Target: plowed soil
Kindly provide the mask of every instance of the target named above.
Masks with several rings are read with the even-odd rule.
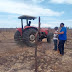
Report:
[[[14,38],[14,32],[1,32],[0,35],[0,72],[34,72],[35,68],[35,48],[33,47],[29,47],[25,45],[22,46],[15,43]],[[37,48],[38,48],[38,53],[37,51],[38,58],[37,56],[38,68],[38,72],[72,72],[72,30],[68,30],[67,36],[68,34],[68,39],[66,43],[65,44],[65,52],[64,56],[60,56],[60,55],[57,51],[53,51],[53,40],[51,43],[47,43],[45,38],[40,44],[39,44]]]

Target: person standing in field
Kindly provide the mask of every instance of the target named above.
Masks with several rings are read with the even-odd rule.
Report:
[[[58,38],[58,34],[54,34],[53,38],[54,44],[54,49],[53,50],[57,51],[57,46]],[[55,29],[55,32],[58,32],[58,27],[53,28]]]
[[[64,46],[65,42],[67,39],[67,30],[65,26],[64,28],[64,23],[61,23],[60,25],[61,29],[60,32],[55,32],[55,34],[59,34],[58,39],[59,37],[59,42],[58,46],[60,54],[63,55],[64,55]]]

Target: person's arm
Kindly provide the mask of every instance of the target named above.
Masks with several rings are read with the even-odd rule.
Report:
[[[58,32],[57,34],[64,34],[63,30],[62,32]]]
[[[53,34],[64,34],[63,30],[62,32],[56,32]]]
[[[62,28],[62,32],[55,32],[55,34],[64,34],[65,30],[65,28]]]

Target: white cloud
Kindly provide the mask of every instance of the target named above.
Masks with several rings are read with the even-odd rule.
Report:
[[[56,3],[62,3],[66,0],[51,0],[51,2]]]
[[[62,3],[66,4],[64,3],[68,4],[72,4],[72,0],[50,0],[51,3],[55,3],[64,4]]]
[[[20,14],[30,15],[37,16],[59,16],[63,14],[65,12],[61,11],[63,12],[57,12],[50,9],[45,9],[41,7],[37,6],[29,5],[25,3],[19,3],[13,2],[9,0],[5,1],[3,0],[1,1],[0,2],[0,12],[6,12]],[[41,1],[42,0],[40,0],[40,1]]]
[[[71,23],[72,25],[72,19],[67,19],[69,20],[57,20],[48,22],[48,24],[51,24],[52,26],[53,27],[58,26],[59,28],[60,24],[60,23],[64,23],[66,25],[64,26],[71,27],[72,27]],[[51,27],[51,26],[50,25],[50,27]]]
[[[40,3],[44,1],[45,0],[31,0],[36,3]]]
[[[71,23],[72,25],[72,19],[62,20],[57,19],[53,19],[51,20],[47,19],[47,21],[42,19],[41,17],[42,22],[41,20],[41,27],[49,27],[53,28],[57,26],[59,27],[60,25],[60,23],[64,23],[66,25],[64,26],[71,27],[72,27]],[[34,26],[38,27],[38,23],[37,23],[33,21],[35,23],[32,23],[32,26]]]

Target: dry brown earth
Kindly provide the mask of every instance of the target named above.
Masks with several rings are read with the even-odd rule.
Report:
[[[35,60],[34,56],[35,48],[27,47],[25,44],[24,47],[20,47],[22,46],[16,44],[13,39],[14,33],[15,32],[1,32],[0,35],[0,72],[34,72],[35,68],[34,66]],[[47,43],[45,39],[44,39],[42,43],[38,45],[38,72],[72,72],[72,30],[68,30],[68,40],[65,45],[65,54],[64,56],[60,56],[58,52],[53,51],[53,42],[50,44]]]

